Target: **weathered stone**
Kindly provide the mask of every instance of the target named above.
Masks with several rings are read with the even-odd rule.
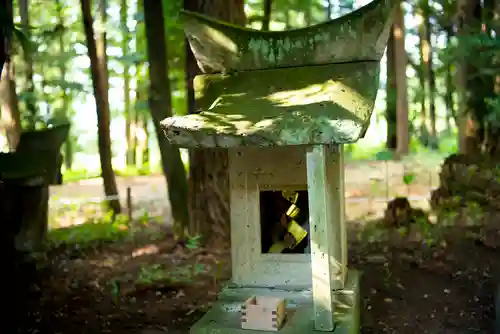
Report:
[[[240,305],[252,295],[263,295],[284,298],[287,302],[287,319],[283,327],[279,332],[283,334],[302,333],[300,334],[326,333],[314,330],[313,321],[314,316],[312,302],[312,294],[307,291],[293,291],[267,288],[241,289],[236,288],[231,291],[222,291],[219,300],[207,314],[189,330],[191,334],[244,334],[250,331],[241,329]],[[335,310],[336,327],[332,333],[339,334],[350,334],[359,333],[360,309],[360,274],[356,271],[348,271],[345,289],[336,291]],[[258,331],[263,334],[277,332]]]
[[[384,52],[390,31],[393,0],[376,0],[363,7],[346,15],[324,23],[305,28],[285,31],[264,31],[249,29],[218,21],[196,13],[188,12],[182,12],[185,32],[199,66],[204,73],[230,73],[236,71],[315,65],[361,61],[380,61]]]
[[[198,114],[172,117],[163,120],[162,125],[168,139],[173,143],[183,147],[224,148],[243,146],[277,146],[334,143],[351,143],[357,141],[367,130],[377,93],[379,81],[379,62],[372,61],[339,65],[335,64],[297,68],[276,69],[242,72],[232,75],[204,75],[196,77],[195,84]]]

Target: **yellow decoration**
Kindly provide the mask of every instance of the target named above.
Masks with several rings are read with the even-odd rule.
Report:
[[[298,198],[298,192],[294,191],[282,191],[282,196],[286,199],[293,204],[295,204]]]
[[[307,231],[298,224],[295,220],[291,220],[288,225],[288,232],[294,237],[296,241],[294,245],[290,248],[292,249],[302,241],[307,235]]]
[[[300,211],[300,209],[294,204],[292,204],[289,208],[286,213],[287,216],[291,218],[295,218],[298,214]]]

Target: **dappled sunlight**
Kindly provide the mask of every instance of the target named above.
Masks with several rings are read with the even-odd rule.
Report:
[[[270,100],[278,107],[285,107],[305,105],[324,102],[337,104],[343,108],[350,111],[360,108],[360,103],[363,108],[368,108],[372,102],[366,102],[365,97],[356,90],[352,88],[340,81],[336,80],[329,80],[320,84],[313,84],[303,88],[291,91],[282,91],[277,93],[273,93],[266,97],[266,99]]]
[[[213,43],[225,49],[229,53],[236,57],[238,53],[238,47],[234,41],[229,37],[221,31],[205,25],[202,29],[203,33],[202,32],[204,43]],[[192,40],[190,38],[190,43]]]
[[[133,251],[131,255],[133,258],[145,255],[150,255],[159,253],[160,250],[158,246],[154,244],[149,244],[138,248],[134,250]]]

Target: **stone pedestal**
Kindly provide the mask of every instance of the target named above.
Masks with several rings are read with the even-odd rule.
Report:
[[[254,333],[269,334],[277,332],[241,330],[240,309],[246,299],[254,295],[284,298],[287,302],[287,314],[285,322],[279,333],[286,334],[319,334],[324,332],[314,330],[313,299],[311,290],[290,290],[290,288],[259,288],[237,287],[228,287],[221,292],[220,297],[211,310],[206,313],[190,330],[190,334],[245,334]],[[334,292],[335,298],[334,308],[335,327],[334,334],[357,334],[360,330],[360,273],[354,270],[348,270],[344,289]]]

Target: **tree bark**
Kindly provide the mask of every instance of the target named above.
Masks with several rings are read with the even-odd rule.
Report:
[[[407,155],[409,151],[409,131],[408,106],[406,73],[407,61],[407,57],[405,49],[405,38],[404,15],[400,2],[395,9],[394,27],[395,49],[395,65],[396,70],[397,102],[397,148],[396,150],[399,155]]]
[[[70,133],[64,145],[64,162],[66,170],[71,170],[72,166],[73,158],[73,138]],[[68,119],[70,118],[68,116],[70,104],[70,97],[66,88],[63,87],[61,96],[62,102],[62,106],[60,112],[63,115]],[[63,11],[63,5],[60,0],[56,0],[56,4],[58,16],[58,23],[61,27],[65,26]],[[67,71],[65,57],[62,57],[59,62],[60,80],[64,82],[66,81],[66,75]],[[64,41],[63,35],[61,32],[58,37],[59,46],[59,50],[61,54],[66,53],[66,49]]]
[[[141,122],[142,130],[144,136],[142,141],[141,152],[142,156],[141,157],[141,168],[149,168],[149,160],[150,155],[149,146],[149,133],[150,135],[149,126],[149,116],[147,113],[143,113]]]
[[[33,77],[34,73],[33,66],[33,55],[31,54],[31,50],[24,49],[23,52],[24,67],[25,77],[26,75],[24,90],[27,94],[24,100],[24,103],[26,107],[26,111],[30,113],[29,124],[29,129],[34,131],[36,124],[37,112],[35,92],[35,87]],[[21,23],[23,31],[28,38],[31,34],[29,26],[29,0],[19,0],[19,6]]]
[[[264,0],[264,4],[263,6],[264,12],[261,29],[265,31],[269,31],[270,29],[271,14],[272,8],[272,0]]]
[[[190,153],[189,161],[190,169],[189,186],[190,198],[190,224],[189,229],[191,234],[198,234],[207,239],[213,238],[217,235],[223,237],[225,241],[229,241],[230,230],[229,213],[229,191],[228,162],[227,150],[193,149]],[[225,1],[221,0],[214,0],[196,1],[184,0],[184,8],[193,11],[199,12],[215,18],[236,24],[245,25],[244,0]],[[188,105],[190,114],[194,112],[194,96],[192,86],[192,79],[199,70],[191,52],[187,52],[187,69]]]
[[[484,131],[482,115],[485,95],[484,88],[477,70],[472,64],[468,57],[462,56],[457,67],[458,82],[457,87],[459,92],[460,102],[459,106],[460,128],[459,126],[460,140],[459,145],[460,151],[466,154],[476,154],[482,151],[482,143],[484,139]],[[461,0],[458,5],[457,26],[459,35],[462,39],[480,32],[481,28],[481,17],[482,9],[480,0]],[[467,50],[467,53],[474,52],[474,50]],[[466,43],[462,48],[467,48]]]
[[[112,165],[112,156],[110,132],[110,114],[108,96],[107,67],[105,52],[105,45],[101,39],[98,51],[97,44],[94,38],[93,19],[91,13],[91,7],[90,0],[81,0],[80,2],[88,51],[94,94],[96,105],[98,129],[98,143],[103,182],[105,195],[112,198],[108,202],[110,207],[114,214],[119,214],[121,210],[119,199],[117,199],[118,193],[115,177]]]
[[[424,0],[424,10],[425,38],[427,46],[426,48],[427,54],[425,58],[427,67],[428,85],[429,114],[430,120],[429,136],[430,142],[430,146],[433,150],[438,148],[438,142],[436,124],[437,117],[436,116],[435,98],[436,94],[436,78],[434,70],[433,59],[432,34],[432,28],[430,19],[431,11],[429,0]]]
[[[127,59],[122,60],[123,66],[123,80],[124,104],[125,126],[126,148],[126,154],[125,158],[127,166],[133,166],[135,163],[133,157],[132,151],[134,148],[131,138],[132,134],[131,128],[132,112],[130,94],[130,72],[129,74],[130,67]],[[130,32],[127,25],[128,21],[128,0],[122,0],[120,10],[120,21],[122,36],[122,54],[124,58],[129,54]]]
[[[188,223],[188,192],[186,172],[181,158],[179,149],[170,144],[164,135],[160,123],[165,118],[172,116],[172,106],[170,82],[168,73],[167,52],[167,48],[165,32],[165,26],[162,2],[157,0],[143,0],[147,49],[149,65],[149,104],[155,131],[159,146],[163,172],[166,178],[169,196],[176,235],[182,239],[184,238],[184,231]],[[147,119],[144,124],[147,125]]]
[[[13,64],[8,58],[4,65],[0,80],[0,89],[1,111],[2,128],[6,135],[9,151],[15,151],[21,134],[21,121],[15,84]]]
[[[447,122],[449,133],[451,133],[451,120],[452,118],[458,128],[459,125],[456,113],[454,102],[454,95],[455,88],[453,82],[453,74],[452,63],[450,62],[445,65],[446,66],[445,83],[446,88],[445,97],[445,103],[447,111]],[[452,27],[446,27],[446,45],[450,45],[453,33]]]
[[[8,22],[5,22],[3,27],[1,27],[3,37],[2,42],[4,46],[1,54],[4,56],[2,70],[0,74],[0,107],[1,122],[0,127],[5,133],[10,151],[15,151],[21,134],[21,122],[15,83],[13,63],[10,58],[11,54],[12,42],[13,16],[12,8],[13,0],[2,0],[0,9],[6,10],[5,11]]]
[[[395,63],[395,49],[394,26],[391,29],[391,33],[389,37],[387,48],[387,68],[386,97],[386,115],[387,129],[386,148],[392,151],[395,151],[397,146],[397,106],[396,102],[397,90],[396,78]]]
[[[420,118],[421,122],[420,127],[420,141],[425,147],[429,146],[430,133],[428,125],[427,98],[428,86],[427,87],[428,71],[427,63],[429,54],[428,55],[429,42],[427,38],[425,16],[424,7],[421,2],[419,10],[419,15],[421,20],[419,26],[420,62],[418,70],[418,74],[420,87],[419,97],[421,109],[420,112]]]

